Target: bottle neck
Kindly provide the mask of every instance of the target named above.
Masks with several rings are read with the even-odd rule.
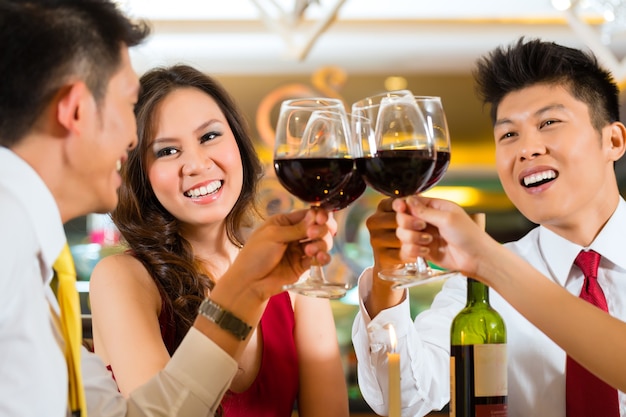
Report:
[[[489,304],[489,287],[486,285],[472,278],[467,278],[467,305],[484,304]]]

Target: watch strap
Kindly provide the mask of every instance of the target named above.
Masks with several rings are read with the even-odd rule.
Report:
[[[245,340],[252,329],[252,326],[243,321],[230,312],[208,298],[205,298],[199,308],[198,312],[211,321],[217,324],[221,328],[229,332],[239,340]]]

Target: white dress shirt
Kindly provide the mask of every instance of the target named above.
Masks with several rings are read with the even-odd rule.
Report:
[[[0,146],[0,417],[62,417],[68,415],[68,377],[63,351],[63,341],[54,322],[59,306],[49,286],[52,275],[52,264],[61,251],[66,239],[58,208],[51,194],[41,179],[31,167],[9,150]],[[192,329],[184,340],[163,371],[132,393],[127,401],[119,392],[110,373],[99,358],[83,348],[81,362],[89,416],[164,416],[205,417],[214,413],[237,369],[236,361],[198,331]]]
[[[401,358],[402,416],[422,416],[433,410],[439,410],[449,402],[449,349],[451,320],[466,304],[466,279],[460,275],[449,278],[435,298],[430,309],[419,314],[414,321],[410,317],[408,296],[401,304],[382,311],[372,321],[362,301],[368,298],[372,283],[371,269],[367,269],[359,279],[360,310],[353,324],[352,338],[358,361],[358,380],[363,396],[375,412],[385,415],[388,410],[384,400],[387,396],[387,368],[386,353],[390,351],[388,330],[384,327],[391,322],[396,330]],[[502,316],[507,327],[508,345],[508,417],[565,417],[565,352],[515,310],[496,291],[490,290],[490,303]],[[525,259],[546,276],[578,297],[585,277],[578,268],[572,268],[573,262],[582,248],[542,227],[537,227],[520,240],[505,246]],[[605,292],[611,315],[626,321],[626,202],[621,198],[617,209],[600,233],[589,247],[602,255],[597,279]],[[626,416],[626,394],[619,392],[621,416]],[[571,331],[584,332],[572,322]],[[606,335],[606,339],[597,343],[611,343],[611,335]]]

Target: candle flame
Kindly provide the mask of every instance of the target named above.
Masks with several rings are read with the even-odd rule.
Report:
[[[397,342],[397,338],[394,326],[392,324],[388,324],[387,326],[388,328],[391,346],[392,351],[395,352],[396,350]]]

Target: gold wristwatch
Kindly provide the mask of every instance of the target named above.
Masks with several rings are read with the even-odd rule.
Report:
[[[227,331],[240,340],[245,340],[252,329],[252,327],[208,298],[205,298],[199,308],[198,312],[208,319],[217,324],[221,328]]]

